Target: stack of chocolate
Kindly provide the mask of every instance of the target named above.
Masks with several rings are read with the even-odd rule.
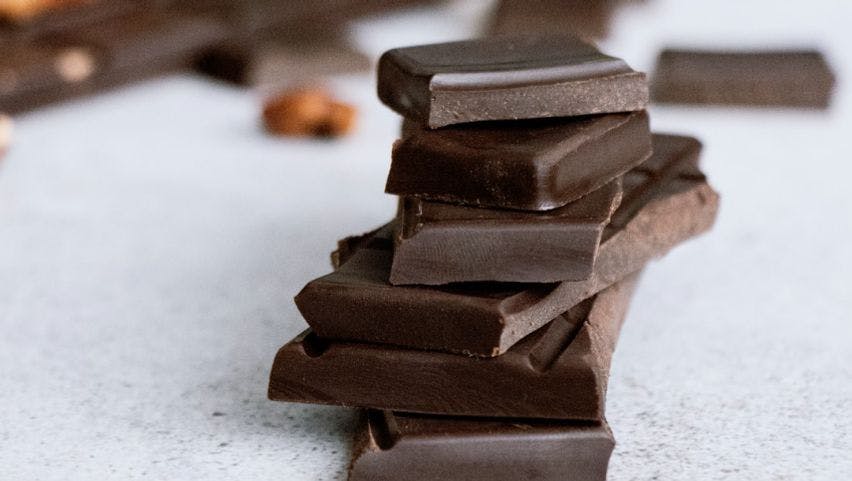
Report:
[[[279,350],[271,374],[269,397],[274,400],[330,404],[367,408],[356,442],[350,473],[351,480],[520,480],[604,480],[614,440],[603,413],[611,356],[640,271],[647,262],[713,226],[719,199],[698,168],[700,145],[694,138],[650,134],[646,106],[648,91],[644,75],[569,35],[478,40],[389,50],[379,64],[379,97],[404,117],[402,139],[396,143],[386,191],[401,196],[397,218],[371,233],[342,240],[332,257],[335,272],[310,282],[295,299],[310,328]]]

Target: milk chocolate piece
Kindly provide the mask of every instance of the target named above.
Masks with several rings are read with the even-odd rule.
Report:
[[[348,481],[514,481],[532,479],[543,481],[605,481],[609,460],[615,441],[606,421],[591,423],[551,420],[507,420],[483,418],[467,418],[432,416],[368,410],[356,434]]]
[[[392,223],[377,231],[373,237],[351,238],[335,256],[342,265],[334,272],[311,282],[296,296],[296,304],[310,326],[320,337],[390,344],[414,348],[458,352],[481,356],[494,356],[504,352],[518,341],[572,306],[639,269],[651,259],[662,255],[678,244],[707,230],[713,225],[718,207],[718,195],[692,167],[695,161],[689,152],[673,151],[664,147],[678,137],[656,136],[657,151],[677,156],[666,163],[653,158],[646,165],[670,165],[669,171],[651,175],[642,169],[625,177],[624,200],[614,216],[618,221],[606,228],[592,277],[583,281],[567,281],[555,284],[474,283],[435,287],[392,286],[388,283],[392,259]],[[633,195],[638,188],[646,193]],[[624,216],[618,214],[622,210],[631,214]]]
[[[432,351],[414,350],[375,344],[325,340],[308,330],[280,349],[273,364],[268,396],[273,400],[341,405],[420,413],[471,416],[562,419],[597,421],[603,418],[611,356],[638,277],[637,273],[563,313],[497,358],[476,358]]]
[[[410,198],[403,199],[399,225],[394,237],[395,245],[390,280],[393,285],[413,284],[438,285],[456,282],[491,281],[508,282],[556,282],[566,280],[585,280],[591,275],[603,231],[621,200],[622,189],[620,178],[578,200],[558,209],[542,212],[527,212],[469,207]]]
[[[496,37],[394,49],[387,52],[380,59],[378,70],[378,93],[381,100],[392,109],[431,128],[467,122],[559,117],[642,110],[649,100],[645,74],[633,71],[623,60],[602,54],[594,47],[570,35],[545,36]]]
[[[481,123],[436,130],[404,127],[405,137],[394,146],[392,163],[386,186],[387,193],[477,206],[529,210],[547,210],[561,207],[597,189],[641,163],[651,155],[651,137],[647,112],[600,115],[569,119],[553,119],[518,122]]]
[[[653,82],[653,101],[664,103],[739,105],[750,106],[777,106],[819,108],[828,108],[836,78],[820,52],[811,50],[769,51],[708,51],[664,50],[659,56]]]

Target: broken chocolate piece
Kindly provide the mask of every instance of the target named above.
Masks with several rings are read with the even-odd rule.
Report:
[[[836,79],[828,64],[820,52],[815,50],[787,51],[708,51],[664,50],[659,56],[653,82],[653,96],[655,102],[665,103],[803,107],[814,108],[828,108]]]
[[[561,419],[598,421],[603,418],[607,383],[612,353],[638,277],[638,273],[572,308],[525,338],[501,356],[485,359],[431,351],[407,349],[375,344],[325,340],[308,330],[279,350],[270,375],[269,396],[271,400],[342,405],[421,413],[472,416]]]
[[[676,245],[709,229],[714,223],[718,206],[718,196],[701,176],[696,176],[690,164],[695,161],[687,156],[673,163],[679,167],[670,175],[651,175],[639,169],[640,183],[632,182],[632,172],[625,177],[624,199],[615,214],[620,223],[606,228],[593,274],[585,281],[567,281],[556,284],[462,284],[439,287],[392,286],[388,281],[391,267],[394,222],[377,231],[373,237],[343,242],[337,257],[342,266],[333,273],[310,282],[296,297],[296,304],[310,326],[320,337],[390,344],[414,348],[458,352],[481,356],[494,356],[504,352],[519,340],[540,327],[568,308],[639,269],[650,260],[665,253]],[[680,156],[680,151],[661,147],[674,139],[667,136],[655,136],[655,144],[661,145],[659,152]],[[651,194],[633,195],[633,189],[644,189],[646,185]],[[621,210],[631,212],[627,217],[618,215]],[[648,166],[667,163],[654,160]],[[687,173],[677,174],[685,164]]]
[[[356,434],[348,481],[404,480],[409,481],[515,481],[529,479],[544,481],[605,481],[609,459],[615,443],[607,422],[581,422],[446,417],[367,410]]]
[[[456,282],[491,281],[506,282],[556,282],[566,280],[583,280],[591,275],[603,231],[621,200],[621,180],[618,179],[576,201],[558,209],[542,212],[527,212],[469,207],[410,198],[403,198],[399,226],[394,238],[395,245],[389,282],[395,285],[413,284],[438,285]]]
[[[608,33],[612,15],[617,2],[614,0],[502,0],[498,4],[489,30],[490,34],[500,35],[515,34],[519,32],[552,33],[572,33],[583,39],[603,39]]]
[[[645,75],[634,71],[622,60],[602,54],[594,47],[570,35],[545,36],[496,37],[394,49],[387,52],[380,59],[378,71],[378,93],[381,100],[393,110],[430,128],[462,123],[489,120],[510,120],[573,116],[642,110],[649,100]]]
[[[387,193],[476,206],[528,210],[547,210],[561,207],[597,189],[641,163],[651,155],[651,137],[647,112],[640,112],[591,116],[575,119],[554,119],[519,122],[480,123],[436,130],[404,127],[405,137],[394,146],[392,163],[386,186]]]

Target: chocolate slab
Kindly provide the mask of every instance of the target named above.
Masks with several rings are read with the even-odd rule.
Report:
[[[603,231],[621,200],[622,189],[620,178],[578,200],[558,209],[541,212],[528,212],[479,208],[407,198],[403,199],[399,225],[394,237],[395,245],[389,283],[396,285],[414,284],[437,285],[459,282],[489,281],[508,282],[552,282],[587,279],[592,273]]]
[[[612,0],[500,0],[494,14],[488,33],[498,35],[510,35],[519,32],[552,33],[572,33],[583,39],[603,39],[608,33],[613,12],[617,2]]]
[[[4,53],[0,56],[0,111],[20,112],[55,102],[99,92],[118,85],[175,71],[194,68],[203,54],[220,46],[236,48],[247,43],[262,45],[274,38],[287,43],[267,56],[265,47],[261,65],[270,67],[246,78],[263,80],[281,72],[310,71],[320,75],[332,72],[325,67],[334,66],[334,71],[350,68],[361,61],[357,68],[368,67],[355,51],[325,44],[323,49],[313,48],[309,57],[306,50],[289,44],[292,39],[315,42],[320,24],[338,33],[345,32],[346,22],[360,15],[410,5],[428,3],[435,0],[382,0],[367,2],[352,0],[320,0],[312,2],[212,0],[181,2],[170,0],[72,0],[73,6],[47,10],[35,16],[9,21],[0,18],[0,44]],[[334,57],[318,61],[317,56]],[[307,62],[309,69],[299,68]]]
[[[605,481],[609,459],[616,442],[606,422],[595,423],[525,420],[508,420],[430,416],[368,410],[356,434],[348,481],[514,481],[532,479],[543,481]]]
[[[634,71],[622,60],[602,54],[594,47],[570,35],[496,37],[394,49],[387,52],[380,58],[378,70],[378,97],[392,109],[431,128],[476,121],[561,117],[642,110],[649,100],[645,75]]]
[[[476,206],[539,211],[561,207],[601,187],[647,159],[652,151],[648,114],[644,111],[590,116],[580,118],[482,123],[432,130],[421,127],[403,127],[406,136],[395,144],[385,192],[394,194]]]
[[[664,254],[676,245],[709,229],[714,223],[718,207],[718,196],[700,175],[695,175],[692,165],[695,161],[689,152],[674,151],[663,147],[679,137],[657,136],[654,140],[659,152],[668,152],[677,157],[664,162],[652,158],[647,165],[673,165],[669,171],[653,175],[643,171],[626,176],[624,199],[614,216],[619,220],[605,230],[594,271],[590,279],[549,284],[479,283],[431,287],[392,286],[388,281],[392,262],[392,223],[379,230],[371,237],[357,237],[343,242],[336,256],[341,266],[335,272],[310,282],[296,297],[296,304],[311,328],[322,338],[347,339],[484,356],[498,355],[570,307],[639,269],[650,260]],[[634,189],[645,189],[646,194],[639,196],[633,194]],[[623,210],[631,214],[625,216],[618,214]]]
[[[603,418],[607,383],[611,356],[639,274],[627,278],[554,318],[549,324],[526,337],[500,357],[476,358],[432,351],[406,349],[376,344],[323,340],[309,329],[280,349],[275,359],[270,377],[269,396],[271,400],[329,404],[421,413],[466,416],[564,419],[596,421]]]
[[[664,50],[659,56],[653,82],[653,101],[663,103],[798,107],[823,109],[830,105],[835,79],[830,67],[820,52],[813,50],[789,51],[765,51],[759,52]]]
[[[229,45],[217,46],[203,54],[197,65],[197,71],[221,80],[240,85],[268,88],[279,87],[295,83],[315,82],[316,79],[338,74],[368,71],[371,66],[371,61],[366,55],[355,50],[342,38],[328,38],[321,37],[310,42],[303,42],[296,40],[287,42],[273,41],[266,41],[243,46]]]

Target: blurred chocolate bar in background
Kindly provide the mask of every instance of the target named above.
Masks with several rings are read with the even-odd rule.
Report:
[[[188,2],[168,0],[0,0],[0,110],[15,113],[66,99],[98,92],[111,87],[169,72],[194,69],[218,78],[244,85],[287,83],[350,71],[366,71],[370,66],[370,60],[350,47],[345,40],[347,25],[355,18],[395,8],[438,2],[434,0],[381,0],[366,2],[355,0],[320,0],[305,2],[262,0],[247,2],[232,0],[203,0]]]

